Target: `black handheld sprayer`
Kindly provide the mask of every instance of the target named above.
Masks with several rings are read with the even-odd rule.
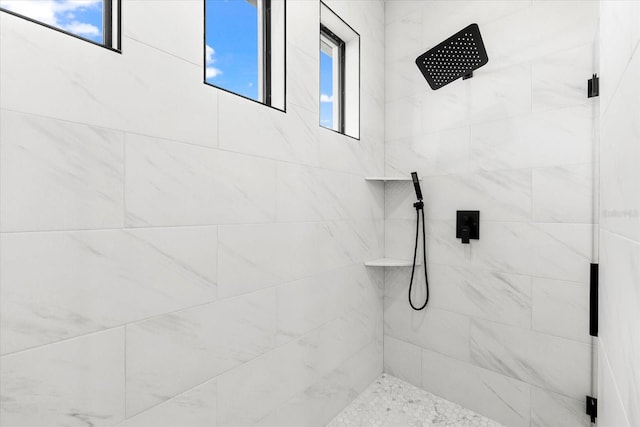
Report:
[[[414,252],[412,269],[408,297],[409,303],[412,309],[419,311],[425,308],[429,299],[429,290],[427,270],[426,251],[426,237],[424,213],[424,207],[423,198],[418,177],[417,172],[411,172],[411,174],[416,194],[418,200],[413,205],[416,210],[416,232]],[[418,248],[420,216],[422,216],[422,229],[423,251],[423,255],[425,279],[426,294],[424,304],[418,307],[414,305],[411,296],[416,263],[417,252]]]

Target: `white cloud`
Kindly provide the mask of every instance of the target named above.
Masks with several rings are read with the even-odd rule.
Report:
[[[68,13],[73,17],[73,12],[86,9],[102,5],[102,0],[0,0],[0,6],[9,10],[20,14],[41,22],[79,34],[92,35],[99,34],[99,29],[90,24],[74,22],[67,26],[63,25],[60,21],[64,19],[64,15]],[[72,29],[74,27],[78,28],[83,32],[77,32]]]
[[[96,36],[101,34],[99,28],[91,24],[83,23],[74,20],[71,24],[65,26],[65,29],[75,34],[81,35],[92,36]]]
[[[205,51],[205,56],[206,66],[205,75],[207,79],[214,78],[219,75],[223,73],[221,70],[213,66],[215,62],[214,54],[215,56],[215,50],[210,46],[206,44]]]
[[[320,98],[320,102],[323,103],[332,103],[333,101],[333,96],[332,96],[325,94],[321,94]]]
[[[206,67],[205,74],[205,75],[207,79],[214,78],[223,73],[222,72],[222,71],[214,67]]]

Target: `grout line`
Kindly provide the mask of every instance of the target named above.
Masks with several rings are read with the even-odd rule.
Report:
[[[382,219],[370,218],[365,219],[357,218],[348,218],[346,219],[320,220],[309,220],[278,222],[250,222],[244,223],[240,222],[236,223],[210,223],[196,224],[174,225],[159,225],[137,226],[112,227],[100,228],[76,229],[58,229],[28,230],[4,231],[0,232],[1,235],[42,233],[63,233],[86,232],[126,231],[162,229],[199,228],[222,227],[259,226],[266,226],[270,225],[279,226],[291,225],[314,224],[322,225],[352,223],[356,223],[360,224],[369,222],[374,224]]]
[[[129,35],[123,34],[121,39],[127,39],[134,42],[156,51],[170,56],[173,58],[194,66],[199,67],[204,67],[205,65],[197,62],[191,61],[183,57],[171,52],[145,42],[138,39]]]
[[[111,127],[106,125],[72,120],[24,111],[6,108],[2,108],[2,110],[22,115],[74,124],[81,126],[93,127],[118,132],[154,139],[167,143],[180,144],[197,148],[212,150],[216,151],[259,159],[267,161],[280,162],[298,166],[302,166],[310,168],[325,170],[364,178],[366,174],[362,171],[358,172],[353,172],[353,168],[343,169],[333,168],[313,163],[309,163],[302,161],[295,161],[273,157],[268,157],[255,154],[227,149],[219,147],[219,114],[216,114],[216,119],[218,123],[216,131],[217,133],[217,142],[216,146],[206,145],[182,140],[170,139],[152,134],[142,133],[138,131]],[[220,98],[218,95],[217,100],[219,113],[219,102]],[[320,145],[320,141],[314,140],[314,143]]]
[[[305,276],[274,285],[269,286],[252,291],[219,299],[213,300],[167,312],[164,312],[146,317],[88,332],[78,335],[61,339],[51,342],[38,345],[7,353],[1,355],[2,358],[28,351],[38,349],[42,347],[62,343],[81,338],[144,322],[165,316],[174,315],[178,313],[195,309],[201,308],[205,306],[234,300],[250,296],[266,291],[276,292],[278,287],[290,285],[296,282],[316,277],[334,273],[340,270],[345,270],[351,268],[358,267],[362,264],[358,263],[344,265]],[[335,319],[332,319],[320,325],[322,326]],[[215,286],[219,287],[217,282]],[[351,311],[361,308],[359,307]]]

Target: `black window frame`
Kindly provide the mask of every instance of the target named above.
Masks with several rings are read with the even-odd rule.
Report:
[[[338,91],[334,90],[333,98],[334,108],[338,108],[338,123],[335,129],[322,126],[323,127],[340,133],[345,135],[345,73],[346,51],[346,43],[326,26],[321,23],[320,26],[320,34],[330,40],[337,47],[338,57],[333,59],[338,61],[338,72],[337,81],[339,86]],[[338,95],[338,100],[334,99],[336,94]]]
[[[265,105],[272,106],[271,69],[271,0],[263,0],[263,35],[262,33],[263,45],[262,47],[263,51],[263,97]]]
[[[1,11],[39,25],[70,36],[117,53],[122,53],[122,49],[121,45],[122,39],[122,17],[122,0],[103,0],[103,39],[102,43],[94,41],[58,27],[53,26],[25,15],[9,10],[0,6]],[[114,22],[117,23],[116,30],[116,42],[114,47]],[[116,6],[116,12],[114,15],[114,3]]]
[[[262,50],[263,60],[261,66],[263,84],[262,93],[262,100],[251,98],[207,81],[206,72],[207,21],[207,0],[203,0],[203,7],[204,30],[203,39],[203,83],[225,92],[257,103],[282,112],[286,112],[286,4],[286,0],[284,2],[284,21],[285,29],[283,50],[285,63],[284,70],[285,74],[284,87],[284,102],[282,108],[273,105],[272,94],[272,9],[271,0],[262,0],[262,43]]]

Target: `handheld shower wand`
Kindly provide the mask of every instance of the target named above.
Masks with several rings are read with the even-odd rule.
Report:
[[[417,198],[418,200],[413,205],[416,210],[416,232],[414,252],[412,269],[408,295],[409,303],[412,309],[419,311],[425,308],[429,299],[429,289],[427,269],[426,250],[426,237],[424,213],[424,207],[423,198],[418,177],[417,172],[411,172],[412,179]],[[418,248],[420,216],[422,216],[423,259],[424,265],[426,294],[424,303],[420,306],[415,306],[411,298],[413,282],[416,264],[417,252]]]

